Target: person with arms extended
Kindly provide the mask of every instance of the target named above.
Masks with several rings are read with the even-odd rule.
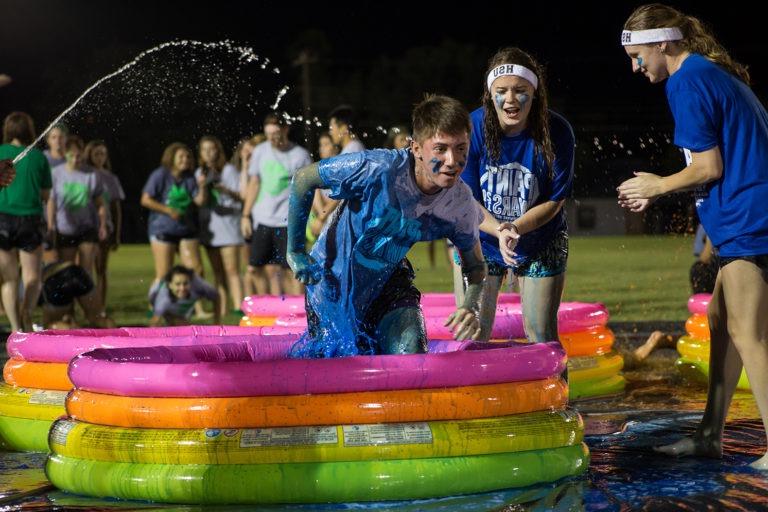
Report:
[[[427,349],[424,321],[420,306],[420,293],[413,285],[414,272],[406,257],[408,250],[418,241],[449,238],[460,251],[463,269],[469,281],[465,302],[446,321],[457,339],[476,339],[479,333],[477,315],[479,295],[486,272],[478,237],[478,226],[483,216],[467,186],[459,180],[469,145],[469,114],[457,100],[443,96],[428,96],[413,110],[414,141],[409,149],[365,151],[341,155],[301,168],[293,179],[288,234],[288,261],[299,280],[307,284],[306,301],[309,332],[292,348],[293,355],[307,357],[330,357],[363,354],[391,354],[422,353]],[[318,187],[330,189],[332,198],[342,200],[308,256],[305,251],[305,228],[315,191]]]

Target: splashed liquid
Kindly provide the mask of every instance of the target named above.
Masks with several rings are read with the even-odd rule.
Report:
[[[18,155],[14,158],[13,163],[15,164],[27,155],[31,148],[41,141],[51,129],[55,126],[68,114],[91,92],[105,82],[124,73],[134,67],[141,61],[147,57],[170,47],[178,47],[200,49],[218,49],[237,54],[239,64],[243,65],[255,63],[259,65],[261,69],[266,69],[270,63],[269,59],[258,57],[251,48],[236,45],[230,41],[226,40],[217,42],[203,42],[191,40],[183,40],[166,42],[142,52],[132,60],[113,72],[99,79],[81,94],[71,105],[55,118],[37,138]],[[276,108],[282,98],[289,91],[287,86],[280,90],[272,108]],[[281,73],[277,67],[271,70],[276,74]]]

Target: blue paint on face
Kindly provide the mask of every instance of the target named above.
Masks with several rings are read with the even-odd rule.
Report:
[[[517,95],[516,93],[516,98],[520,105],[521,110],[524,109],[525,105],[529,102],[531,98],[529,94],[527,93],[518,93]]]
[[[432,170],[433,174],[437,174],[439,173],[442,166],[442,162],[436,158],[433,157],[430,161],[430,162],[433,166],[432,165]]]
[[[495,95],[494,93],[494,101],[497,106],[499,110],[502,110],[505,102],[505,95],[496,93]]]
[[[642,67],[644,66],[644,62],[642,57],[638,56],[636,59],[638,67]]]

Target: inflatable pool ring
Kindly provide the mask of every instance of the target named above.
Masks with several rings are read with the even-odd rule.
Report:
[[[9,359],[6,363],[3,370],[3,376],[6,383],[12,386],[62,391],[68,391],[73,387],[67,375],[67,365],[64,363],[55,363],[33,362],[16,359]]]
[[[284,353],[286,344],[293,344],[296,340],[298,335],[289,333],[279,334],[273,332],[269,335],[261,334],[262,330],[274,328],[260,328],[252,329],[229,326],[240,331],[230,334],[181,334],[177,336],[159,336],[157,332],[145,337],[137,336],[115,336],[94,334],[82,335],[30,336],[10,342],[7,347],[10,357],[27,361],[67,363],[80,354],[96,349],[165,346],[206,345],[229,343],[250,342],[258,339],[268,346],[276,344],[276,351]]]
[[[710,353],[710,341],[708,340],[696,339],[689,336],[682,336],[678,339],[676,347],[679,354],[684,358],[697,361],[709,361]]]
[[[693,360],[683,357],[677,359],[676,363],[676,367],[683,377],[700,384],[708,385],[709,376],[709,361]],[[742,369],[737,386],[738,389],[750,391],[751,387],[747,376],[745,370]]]
[[[475,420],[363,425],[342,425],[319,427],[292,427],[265,429],[183,429],[179,430],[120,428],[77,422],[67,419],[57,420],[50,432],[51,452],[64,456],[82,459],[150,464],[232,464],[324,462],[451,457],[548,449],[579,444],[583,438],[583,422],[579,414],[571,410],[537,412]]]
[[[567,363],[569,383],[582,382],[600,380],[617,374],[622,370],[624,362],[622,356],[614,351],[607,354],[598,356],[589,356],[569,358]]]
[[[352,502],[421,499],[452,494],[466,494],[533,485],[583,473],[589,465],[588,451],[584,443],[573,446],[544,450],[461,457],[401,460],[313,463],[218,465],[171,465],[118,463],[69,458],[59,455],[51,455],[46,464],[46,475],[53,484],[64,491],[93,496],[108,496],[123,499],[202,504],[223,503],[239,504]]]
[[[259,428],[369,423],[383,423],[473,419],[524,413],[539,410],[563,408],[567,399],[567,385],[557,377],[545,380],[430,390],[402,390],[312,395],[211,398],[140,398],[100,394],[74,389],[67,397],[67,412],[73,419],[97,424],[130,427],[155,428]]]
[[[51,421],[65,414],[65,400],[68,392],[13,387],[6,384],[0,384],[0,415],[20,418]]]
[[[600,326],[590,330],[559,334],[560,341],[568,356],[569,357],[589,356],[606,354],[611,351],[615,340],[613,331],[609,328],[604,326]]]
[[[558,332],[565,333],[587,331],[596,329],[606,325],[609,317],[607,310],[603,304],[596,303],[563,302],[558,312]],[[522,312],[522,306],[518,304],[505,305],[498,307],[491,335],[491,339],[504,339],[525,338],[525,333]],[[447,315],[439,314],[432,315],[430,311],[425,310],[425,319],[427,334],[430,339],[453,339],[453,333],[444,326]],[[286,317],[285,319],[278,318],[275,324],[287,325],[291,322],[297,323],[298,319]]]
[[[278,316],[304,310],[305,303],[305,299],[303,295],[299,295],[287,296],[251,296],[244,299],[241,305],[241,309],[246,316],[262,316],[266,317],[273,316]]]
[[[711,294],[707,293],[699,293],[691,296],[688,301],[688,308],[689,312],[693,315],[699,315],[706,316],[709,303],[711,299]]]
[[[578,381],[569,382],[569,400],[580,400],[596,398],[602,398],[608,396],[621,394],[625,391],[626,381],[623,375],[616,374],[611,376],[596,380]]]
[[[452,307],[455,309],[456,305],[454,293],[433,293],[421,293],[421,304],[423,308],[428,308],[437,306]],[[511,304],[520,303],[520,295],[516,293],[500,293],[497,300],[497,304]]]
[[[241,327],[259,327],[270,326],[274,325],[276,317],[254,316],[253,317],[247,316],[243,316],[240,320],[238,325]]]
[[[687,319],[685,327],[688,334],[693,338],[701,340],[710,340],[710,333],[707,315],[694,314]]]
[[[0,450],[39,452],[43,453],[48,451],[48,434],[52,424],[52,420],[47,420],[20,418],[0,415]]]
[[[564,370],[565,353],[558,343],[493,345],[467,343],[468,349],[449,352],[400,355],[359,356],[339,358],[295,359],[285,357],[291,345],[286,343],[282,353],[261,349],[268,346],[260,341],[198,346],[97,349],[77,357],[69,364],[69,377],[78,389],[100,393],[137,397],[242,397],[339,393],[416,389],[449,388],[539,380],[558,375]],[[472,350],[474,346],[488,348]]]

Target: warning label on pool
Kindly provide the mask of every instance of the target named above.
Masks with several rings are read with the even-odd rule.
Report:
[[[396,444],[429,444],[433,442],[432,432],[427,423],[408,423],[403,424],[357,425],[347,425],[342,427],[345,446],[362,446]]]
[[[253,447],[282,446],[301,446],[327,444],[338,444],[338,436],[336,427],[292,427],[288,428],[246,429],[241,431],[240,446],[244,448]]]

